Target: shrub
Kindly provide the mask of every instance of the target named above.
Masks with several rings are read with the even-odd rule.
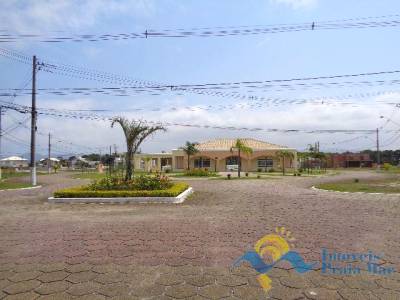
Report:
[[[227,174],[227,179],[231,179],[231,174]]]
[[[259,175],[257,175],[257,179],[260,179],[262,177]]]
[[[217,176],[217,173],[209,171],[206,169],[193,169],[191,170],[187,170],[184,172],[184,176],[193,176],[208,177],[212,177]]]
[[[247,173],[246,171],[245,176],[248,177],[249,175],[248,171]]]
[[[147,175],[140,175],[133,179],[134,180],[126,181],[121,177],[112,177],[108,176],[99,180],[93,181],[90,185],[86,187],[87,190],[98,191],[121,190],[161,190],[170,188],[172,185],[168,177],[157,174],[155,176]]]
[[[259,168],[258,167],[257,172],[262,172],[262,170],[263,169]]]
[[[272,168],[267,171],[271,173],[274,172],[275,172],[274,168]]]
[[[172,184],[170,180],[167,176],[163,176],[159,174],[155,176],[141,175],[135,178],[134,181],[134,185],[136,190],[159,190],[171,188]]]
[[[359,179],[357,178],[355,178],[354,181],[355,183],[359,183]]]
[[[175,197],[177,196],[188,188],[188,185],[185,183],[174,183],[170,188],[162,190],[90,190],[85,186],[66,189],[60,190],[55,192],[54,195],[55,198],[91,198],[102,197],[106,198],[117,197]]]
[[[389,171],[391,169],[392,165],[388,163],[384,163],[383,165],[383,169],[386,171]]]

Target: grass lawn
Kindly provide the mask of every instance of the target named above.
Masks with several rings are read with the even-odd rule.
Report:
[[[379,193],[400,193],[400,181],[392,179],[385,179],[387,180],[365,181],[356,182],[354,181],[348,181],[332,183],[327,183],[321,184],[315,187],[322,189],[345,192],[356,192]]]
[[[12,189],[16,189],[21,188],[31,187],[32,186],[28,183],[20,183],[4,181],[0,181],[0,190]]]
[[[168,175],[170,177],[187,178],[214,178],[221,177],[221,175],[219,174],[215,174],[208,176],[201,176],[189,175],[185,175],[185,174],[181,172],[179,173],[170,173],[165,175]]]
[[[5,179],[19,177],[31,176],[29,172],[4,172],[4,170],[2,170],[2,177],[0,178]]]

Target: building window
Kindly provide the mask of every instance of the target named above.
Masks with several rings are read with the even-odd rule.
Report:
[[[208,158],[203,158],[201,157],[194,160],[194,167],[197,168],[210,168],[210,159]]]
[[[258,159],[258,167],[261,168],[273,167],[273,160],[271,159],[265,158],[263,159]]]
[[[226,165],[237,165],[239,164],[239,160],[237,156],[232,156],[234,157],[230,157],[226,158]]]

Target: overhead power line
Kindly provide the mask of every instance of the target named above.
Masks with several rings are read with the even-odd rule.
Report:
[[[295,32],[323,30],[358,29],[371,28],[375,28],[396,27],[400,25],[399,15],[389,15],[384,16],[336,20],[328,21],[313,21],[302,23],[266,25],[243,26],[211,27],[180,29],[163,29],[159,30],[153,29],[147,29],[140,32],[127,32],[95,34],[84,34],[52,33],[44,34],[22,33],[16,33],[9,30],[2,30],[0,37],[0,43],[10,43],[25,40],[47,43],[76,42],[95,42],[138,39],[161,38],[215,37],[242,36],[246,36]]]
[[[134,88],[136,92],[144,92],[149,90],[156,95],[160,92],[170,91],[179,92],[187,92],[202,95],[221,97],[239,100],[264,101],[268,99],[263,96],[241,94],[235,91],[225,91],[226,87],[235,89],[237,87],[250,87],[254,88],[261,85],[280,84],[302,84],[301,82],[305,82],[318,80],[339,79],[362,77],[400,74],[400,70],[392,70],[360,73],[302,77],[285,79],[278,79],[254,81],[223,82],[195,84],[162,84],[150,81],[135,79],[122,75],[118,75],[91,69],[73,66],[55,62],[50,62],[47,60],[39,60],[39,68],[44,71],[54,74],[87,80],[95,81],[120,85],[122,87],[104,89],[103,92],[115,92],[117,96],[126,96],[126,93],[122,90],[128,86]],[[31,59],[25,54],[11,50],[0,48],[0,55],[10,58],[18,58],[20,62],[31,63]],[[397,80],[393,80],[388,84],[398,84]],[[360,84],[372,84],[374,83],[366,81]],[[383,84],[381,80],[375,84]],[[102,89],[98,89],[99,93]],[[82,92],[86,91],[83,88]]]
[[[240,131],[261,132],[297,133],[309,133],[311,134],[322,133],[373,133],[376,129],[293,129],[271,128],[248,127],[228,126],[222,126],[203,124],[172,122],[164,122],[149,120],[140,120],[152,124],[162,125],[168,127],[182,127],[195,128],[214,129]],[[86,114],[70,112],[54,109],[47,109],[43,110],[37,107],[38,114],[50,116],[84,120],[101,121],[105,121],[110,122],[113,118],[113,116],[107,116],[95,114]],[[22,113],[29,113],[31,108],[27,106],[10,103],[7,108],[16,110]],[[394,130],[387,130],[384,132],[391,132]]]

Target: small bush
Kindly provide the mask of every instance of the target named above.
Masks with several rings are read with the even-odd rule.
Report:
[[[172,171],[169,169],[165,169],[165,173],[170,173]]]
[[[161,190],[171,188],[172,184],[167,176],[163,176],[159,174],[155,176],[141,175],[135,178],[134,183],[134,188],[137,190]]]
[[[185,183],[174,183],[170,188],[162,190],[90,190],[85,186],[66,189],[60,190],[55,192],[54,195],[55,198],[93,198],[102,197],[106,198],[117,197],[175,197],[177,196],[188,188],[188,185]]]
[[[257,175],[257,179],[260,179],[262,177],[259,175]]]
[[[274,172],[275,172],[274,168],[272,168],[267,171],[271,173]]]
[[[249,175],[248,171],[247,173],[246,171],[245,176],[248,177]]]
[[[217,173],[209,171],[207,170],[209,169],[194,169],[190,170],[187,170],[184,172],[184,176],[191,176],[208,177],[213,177],[217,176]]]
[[[388,163],[384,163],[383,165],[383,169],[386,171],[389,171],[391,169],[392,165]]]
[[[231,174],[227,174],[227,179],[230,180],[231,178]]]
[[[120,190],[161,190],[170,188],[172,185],[168,177],[157,174],[155,176],[145,175],[140,175],[133,179],[134,180],[126,181],[121,177],[112,177],[108,176],[99,180],[93,181],[90,185],[86,187],[88,190],[97,191]]]
[[[355,183],[359,183],[359,179],[357,178],[355,178],[354,181]]]
[[[257,172],[262,172],[262,170],[263,169],[259,168],[258,167]]]

